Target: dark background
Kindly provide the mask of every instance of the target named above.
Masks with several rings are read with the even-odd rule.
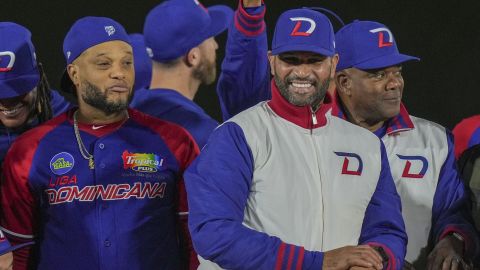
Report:
[[[393,32],[401,52],[420,57],[421,61],[417,63],[409,63],[404,66],[405,89],[403,100],[411,114],[434,121],[451,128],[463,118],[480,113],[478,95],[480,79],[480,32],[479,5],[475,0],[460,1],[366,0],[323,0],[273,1],[266,0],[268,33],[270,38],[277,17],[286,9],[308,6],[320,6],[333,10],[347,23],[355,19],[379,21],[388,26]],[[124,25],[128,32],[142,32],[144,19],[149,10],[162,1],[146,0],[133,1],[123,0],[112,1],[92,0],[65,1],[31,0],[1,0],[1,21],[13,21],[23,25],[31,30],[38,58],[45,66],[50,82],[56,90],[59,86],[59,79],[65,65],[62,49],[64,35],[76,19],[87,15],[111,17]],[[220,120],[220,113],[214,86],[202,86],[195,99],[212,117]],[[203,5],[224,4],[236,8],[238,2],[234,0],[219,1],[215,0],[202,0]],[[226,35],[222,34],[218,39],[220,46],[217,59],[222,60]],[[340,26],[334,22],[336,30]]]

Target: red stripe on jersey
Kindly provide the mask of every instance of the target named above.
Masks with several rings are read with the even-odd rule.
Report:
[[[285,252],[286,244],[282,242],[279,247],[278,256],[277,254],[277,259],[275,267],[275,270],[281,270],[282,265],[283,261],[284,254]]]
[[[287,268],[285,269],[290,270],[292,265],[294,256],[295,250],[296,247],[292,245],[290,247],[289,258],[288,256]]]
[[[297,270],[301,270],[303,265],[304,253],[305,252],[304,247],[300,247],[300,249],[297,260],[296,269]]]

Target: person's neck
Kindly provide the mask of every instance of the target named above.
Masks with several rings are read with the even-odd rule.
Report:
[[[363,116],[355,110],[351,104],[342,101],[343,108],[347,118],[349,122],[369,130],[369,131],[374,132],[381,128],[385,122],[385,121],[381,120],[367,119],[369,118]]]
[[[98,109],[92,107],[86,104],[81,104],[76,113],[78,121],[85,124],[90,124],[101,125],[113,123],[129,118],[127,109],[114,113],[108,114]]]
[[[200,85],[200,81],[193,78],[190,71],[181,68],[177,68],[161,69],[158,68],[153,70],[152,75],[152,79],[150,89],[170,89],[178,92],[182,95],[191,100],[193,100],[197,92]]]

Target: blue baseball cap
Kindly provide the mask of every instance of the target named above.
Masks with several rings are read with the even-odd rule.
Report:
[[[97,17],[87,16],[76,21],[72,26],[66,35],[63,44],[63,52],[66,60],[66,64],[69,65],[87,49],[94,46],[105,42],[119,40],[130,44],[130,38],[122,25],[110,18],[102,17]],[[61,90],[65,92],[75,92],[72,87],[73,83],[68,75],[69,74],[65,71],[62,77],[61,84]]]
[[[0,22],[0,98],[10,98],[22,95],[27,93],[34,89],[38,84],[40,80],[40,76],[36,60],[35,49],[31,41],[31,34],[29,30],[22,26],[12,22]]]
[[[166,0],[152,9],[147,16],[144,24],[144,28],[143,32],[145,39],[146,46],[151,50],[152,54],[151,58],[156,61],[160,62],[164,62],[176,59],[181,56],[186,54],[189,50],[197,46],[207,39],[215,36],[226,30],[233,17],[233,10],[227,6],[222,5],[218,5],[206,8],[196,0]]]
[[[362,70],[383,68],[400,64],[404,62],[415,60],[419,62],[419,58],[399,53],[398,48],[392,33],[386,26],[380,23],[371,21],[363,21],[355,20],[355,21],[342,27],[336,34],[336,49],[340,59],[336,69],[338,71],[348,68],[354,67]]]
[[[135,77],[134,90],[142,88],[148,89],[150,85],[152,74],[152,63],[145,44],[144,37],[142,34],[135,33],[129,35],[131,44],[133,49],[134,61],[135,73]]]
[[[289,10],[281,14],[276,24],[272,44],[272,54],[276,55],[287,52],[298,51],[311,52],[320,54],[326,56],[333,56],[335,53],[335,44],[333,27],[329,19],[322,13],[306,8],[298,9]]]

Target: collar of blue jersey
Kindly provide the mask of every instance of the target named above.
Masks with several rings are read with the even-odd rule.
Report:
[[[400,108],[400,113],[396,116],[392,118],[385,122],[385,126],[379,128],[383,130],[384,128],[385,132],[378,132],[381,134],[377,134],[377,132],[373,132],[378,136],[379,135],[391,135],[396,133],[413,129],[414,125],[403,103],[401,103]],[[338,95],[336,91],[335,92],[332,104],[332,115],[339,117],[343,119],[348,120],[346,115],[342,104]],[[378,137],[384,137],[380,136]]]
[[[311,129],[321,127],[326,125],[326,118],[325,114],[332,108],[332,100],[331,96],[327,93],[324,99],[323,103],[317,111],[314,114],[310,106],[305,106],[301,107],[290,104],[280,93],[273,79],[272,78],[271,85],[272,95],[272,99],[268,103],[269,107],[277,114],[281,117],[297,125],[307,129]],[[314,124],[314,115],[317,123]]]

